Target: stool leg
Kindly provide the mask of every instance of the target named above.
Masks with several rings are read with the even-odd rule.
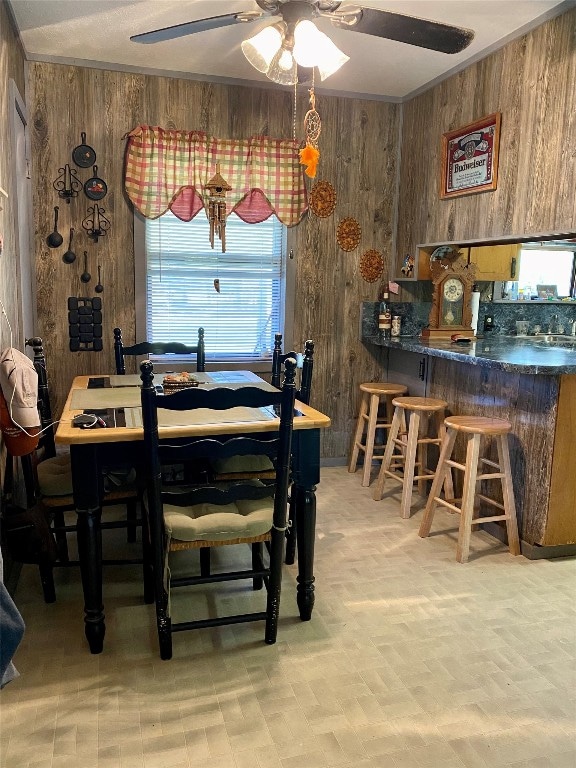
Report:
[[[402,489],[401,508],[400,513],[402,518],[406,519],[410,517],[410,512],[415,470],[416,454],[418,446],[418,440],[420,428],[420,414],[417,410],[410,414],[408,430],[408,437],[404,467],[404,476]]]
[[[355,473],[360,447],[362,443],[362,438],[364,430],[364,423],[368,408],[368,393],[362,392],[362,396],[359,414],[353,443],[352,452],[348,469],[349,473]]]
[[[474,513],[474,504],[476,493],[476,482],[479,458],[480,440],[480,434],[471,434],[468,438],[461,510],[461,515],[456,555],[457,562],[464,563],[468,560],[473,517]]]
[[[444,436],[441,446],[440,455],[431,489],[429,495],[423,518],[419,530],[419,536],[423,538],[427,537],[430,532],[434,516],[436,505],[435,499],[439,496],[440,491],[445,480],[445,475],[450,469],[449,465],[445,463],[451,456],[457,434],[455,430],[447,429]]]
[[[417,449],[419,470],[417,474],[422,475],[428,470],[428,443],[419,443]],[[427,437],[429,432],[429,414],[425,413],[422,413],[421,418],[421,426],[419,431],[422,437]],[[427,488],[428,488],[426,479],[422,478],[418,480],[418,489],[419,493],[422,497],[426,497]]]
[[[444,499],[454,499],[455,495],[453,483],[452,467],[448,466],[444,479]],[[440,423],[437,430],[438,436],[441,440],[441,445],[444,440],[446,435],[446,427],[444,423],[444,412],[438,412],[437,416]]]
[[[386,479],[385,472],[389,470],[395,445],[394,441],[397,437],[401,426],[404,422],[404,409],[398,406],[395,409],[386,444],[384,455],[377,480],[374,487],[373,499],[377,501],[381,500],[383,495],[384,486]]]
[[[500,467],[504,477],[501,479],[506,522],[509,550],[512,555],[520,555],[520,545],[517,524],[517,520],[511,470],[508,441],[508,434],[497,435],[497,447]]]
[[[376,433],[376,427],[380,398],[378,394],[372,394],[370,397],[366,438],[364,453],[364,463],[362,479],[362,486],[366,487],[370,485],[370,481],[372,466],[372,460],[374,449],[374,445]]]

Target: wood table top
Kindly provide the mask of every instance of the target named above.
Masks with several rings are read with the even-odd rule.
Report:
[[[55,439],[57,443],[68,444],[106,443],[144,440],[142,426],[113,426],[85,429],[73,426],[73,417],[88,409],[123,408],[137,417],[133,420],[126,418],[126,423],[137,423],[140,396],[138,386],[110,387],[89,389],[89,379],[102,378],[109,380],[110,376],[79,376],[74,379],[56,431]],[[248,414],[242,414],[242,419],[235,422],[228,420],[215,423],[207,423],[205,418],[199,422],[181,425],[159,426],[160,439],[213,434],[228,434],[278,430],[279,419],[264,409],[259,409],[262,413],[252,420]],[[207,378],[206,385],[213,386],[270,385],[254,373],[247,371],[217,371],[202,375]],[[294,419],[294,430],[330,427],[330,417],[297,400],[295,407],[298,414]]]

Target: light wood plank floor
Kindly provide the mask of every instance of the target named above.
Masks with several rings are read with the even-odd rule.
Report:
[[[533,561],[509,555],[506,548],[482,532],[473,534],[470,562],[462,566],[455,561],[456,518],[439,509],[431,538],[422,541],[417,535],[422,509],[405,521],[398,516],[399,496],[395,489],[380,502],[372,501],[370,488],[361,488],[359,472],[352,476],[341,467],[324,469],[318,492],[318,533],[316,553],[316,605],[312,622],[300,623],[295,600],[295,566],[285,568],[278,644],[265,646],[262,623],[176,634],[173,661],[159,660],[152,607],[142,605],[138,566],[107,568],[105,596],[107,631],[104,653],[90,656],[84,637],[79,572],[75,569],[57,569],[57,604],[43,604],[36,568],[25,565],[15,598],[28,627],[15,661],[21,675],[0,692],[0,765],[4,768],[438,768],[573,768],[576,764],[576,560]],[[228,609],[246,590],[238,584],[231,586],[221,604]],[[205,591],[201,603],[219,600]]]

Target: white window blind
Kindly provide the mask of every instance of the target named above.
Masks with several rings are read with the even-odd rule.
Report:
[[[210,248],[208,220],[202,210],[194,219],[185,223],[169,212],[154,220],[146,219],[146,312],[147,340],[152,341],[177,341],[188,344],[196,344],[198,327],[205,328],[206,358],[210,361],[251,361],[269,357],[274,343],[274,334],[283,330],[285,297],[285,263],[284,252],[285,228],[274,215],[260,224],[247,224],[233,214],[228,217],[226,227],[226,252],[222,254],[220,241],[216,237],[214,249]],[[219,283],[220,293],[215,289],[215,280]]]

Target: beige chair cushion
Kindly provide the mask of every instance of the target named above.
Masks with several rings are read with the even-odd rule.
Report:
[[[234,504],[223,505],[201,504],[188,507],[179,507],[164,503],[164,521],[169,537],[183,541],[223,541],[262,535],[271,529],[273,517],[273,499],[267,498],[260,500],[241,500]]]
[[[214,471],[218,474],[224,474],[248,472],[249,473],[275,470],[273,464],[267,456],[261,455],[238,455],[222,459],[217,459],[212,462]]]
[[[72,485],[71,462],[69,453],[47,459],[39,463],[37,467],[37,472],[39,488],[41,494],[48,497],[63,496],[67,496],[72,494]]]

